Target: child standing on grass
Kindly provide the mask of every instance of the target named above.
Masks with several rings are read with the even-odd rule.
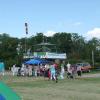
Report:
[[[77,72],[78,76],[81,76],[82,74],[81,66],[77,66]]]

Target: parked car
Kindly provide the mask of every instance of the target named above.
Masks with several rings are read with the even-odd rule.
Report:
[[[91,68],[92,68],[90,64],[88,63],[77,63],[76,66],[81,66],[82,73],[83,72],[90,72]]]

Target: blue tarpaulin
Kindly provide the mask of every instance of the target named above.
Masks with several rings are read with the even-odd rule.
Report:
[[[4,71],[5,67],[4,69],[4,63],[2,62],[0,62],[0,72]]]
[[[50,63],[50,61],[39,59],[31,59],[27,61],[26,60],[25,64],[43,64]]]

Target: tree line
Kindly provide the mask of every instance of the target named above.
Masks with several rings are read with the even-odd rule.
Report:
[[[94,59],[94,66],[100,66],[100,39],[94,38],[90,39],[92,40],[87,40],[82,36],[81,36],[77,33],[69,33],[63,32],[60,32],[56,33],[52,36],[46,36],[42,33],[38,33],[34,36],[28,37],[30,38],[25,37],[20,39],[16,37],[17,38],[9,36],[10,35],[5,33],[1,34],[0,35],[0,60],[5,62],[6,68],[8,68],[12,66],[14,64],[21,64],[22,61],[23,63],[23,55],[26,51],[30,50],[31,53],[33,53],[35,49],[36,51],[36,46],[34,45],[44,42],[46,42],[57,45],[56,46],[56,48],[57,52],[66,53],[67,55],[67,61],[71,61],[69,62],[73,63],[85,61],[90,63],[91,64],[93,63],[92,60]],[[52,51],[55,51],[55,49],[53,48],[54,50]]]

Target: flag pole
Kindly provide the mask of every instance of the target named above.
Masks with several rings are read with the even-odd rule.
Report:
[[[28,25],[29,24],[25,23],[25,30],[26,34],[25,39],[25,54],[27,54],[27,39],[28,29]]]

